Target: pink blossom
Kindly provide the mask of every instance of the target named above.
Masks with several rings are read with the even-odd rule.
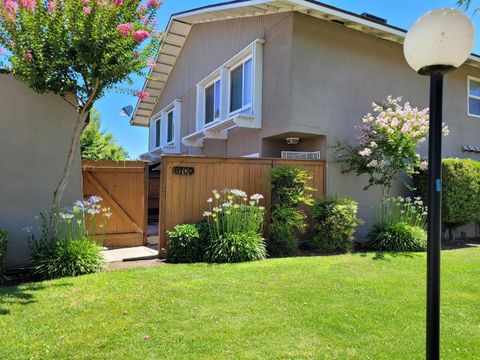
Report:
[[[144,30],[135,30],[137,31],[133,31],[132,34],[133,37],[137,43],[140,43],[146,39],[150,35],[148,31]]]
[[[420,169],[423,170],[427,170],[428,168],[428,162],[426,161],[422,161],[419,165]]]
[[[118,25],[116,29],[119,31],[122,36],[128,36],[130,33],[133,27],[132,24],[128,23],[126,23]]]
[[[88,15],[89,14],[91,13],[91,8],[87,6],[85,7],[83,7],[83,12]]]
[[[116,6],[120,6],[123,5],[124,1],[125,0],[113,0],[113,4]]]
[[[57,4],[56,0],[49,0],[48,2],[47,9],[49,12],[53,12],[56,11],[57,5]]]
[[[150,93],[143,91],[138,90],[137,89],[136,94],[139,99],[148,99],[150,97]]]
[[[366,148],[358,153],[360,154],[360,155],[364,157],[366,157],[370,156],[372,152],[371,149],[367,148]]]
[[[11,22],[15,22],[15,14],[17,13],[18,9],[18,3],[14,0],[5,0],[4,2],[5,8],[7,15],[7,20]]]
[[[35,0],[20,0],[20,2],[21,6],[27,10],[32,11],[35,9],[36,5],[36,4]]]
[[[4,48],[2,47],[0,47],[0,56],[2,55],[6,55],[4,54],[6,53]]]
[[[151,58],[147,60],[147,64],[149,68],[150,67],[152,69],[154,68],[156,64],[154,59]]]
[[[145,13],[147,9],[147,6],[144,4],[142,4],[138,9],[138,13],[143,14],[141,13]]]
[[[391,120],[391,126],[395,126],[394,127],[398,125],[399,123],[398,119],[395,117]]]
[[[367,168],[368,167],[376,168],[378,165],[378,161],[376,160],[372,160],[371,162],[367,164]]]
[[[24,57],[27,61],[32,62],[33,60],[33,56],[31,52],[25,52],[24,55]]]
[[[157,9],[160,5],[162,2],[159,0],[147,0],[147,5],[150,9],[151,8]]]
[[[81,2],[87,5],[90,3],[90,0],[81,0]]]

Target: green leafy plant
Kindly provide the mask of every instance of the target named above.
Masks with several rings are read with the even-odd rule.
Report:
[[[478,200],[480,196],[480,162],[469,159],[443,159],[442,164],[442,222],[443,228],[449,232],[449,237],[452,242],[453,238],[453,232],[457,227],[480,221],[480,203]],[[417,174],[413,177],[414,194],[426,201],[427,197],[427,184],[428,172],[425,170],[419,170]]]
[[[268,251],[271,256],[283,256],[287,255],[292,256],[298,254],[298,239],[296,235],[298,233],[305,233],[307,228],[306,219],[306,215],[298,208],[280,205],[273,208],[271,216],[272,222],[270,226],[270,240],[268,243]]]
[[[308,171],[299,168],[287,166],[283,166],[279,167],[275,167],[271,170],[270,174],[272,199],[271,199],[273,207],[278,205],[295,207],[300,204],[313,205],[313,199],[312,192],[316,191],[309,184],[313,177]]]
[[[32,233],[32,227],[23,228],[28,232],[29,245],[32,253],[32,263],[35,274],[45,279],[51,279],[64,276],[75,276],[99,271],[103,263],[102,249],[101,245],[104,235],[106,226],[111,215],[110,211],[99,204],[102,200],[99,196],[91,196],[89,199],[75,202],[71,209],[64,209],[60,212],[54,212],[42,211],[39,217],[38,237]],[[56,229],[54,238],[49,236],[52,222],[55,222]]]
[[[145,67],[155,67],[154,57],[160,45],[161,35],[155,31],[155,14],[162,1],[150,0],[144,5],[140,0],[48,0],[44,1],[26,0],[19,2],[15,0],[5,0],[0,5],[0,41],[3,60],[0,65],[7,69],[17,79],[21,81],[38,93],[50,92],[61,96],[77,113],[66,163],[62,176],[54,192],[53,209],[58,211],[63,193],[68,183],[79,146],[81,134],[87,125],[87,117],[95,101],[123,81],[133,83],[131,74],[146,76]],[[143,99],[150,96],[143,91],[126,90]],[[56,224],[52,223],[52,228],[48,236],[52,236]]]
[[[313,192],[316,190],[309,185],[313,177],[308,171],[299,168],[287,166],[273,168],[270,173],[272,203],[271,207],[270,230],[269,240],[267,244],[268,253],[273,256],[289,256],[298,254],[298,234],[305,232],[307,228],[306,217],[305,213],[300,209],[300,205],[312,206],[313,202]]]
[[[312,215],[314,223],[314,235],[312,239],[312,248],[317,251],[327,254],[344,253],[352,250],[354,242],[354,234],[357,226],[364,222],[357,218],[358,203],[351,199],[335,197],[325,197],[315,203],[312,209]]]
[[[378,223],[373,226],[367,235],[368,241],[366,245],[368,250],[375,251],[410,252],[424,251],[426,250],[427,238],[426,232],[422,227],[414,226],[401,222],[395,222],[393,223]]]
[[[210,205],[210,209],[203,214],[208,223],[209,231],[209,241],[206,253],[206,260],[209,262],[235,262],[257,260],[261,259],[265,257],[265,243],[262,236],[263,232],[265,208],[259,204],[263,196],[260,194],[255,194],[249,197],[244,191],[236,189],[226,189],[222,191],[213,190],[213,197],[206,200]]]
[[[3,277],[4,263],[6,255],[8,240],[8,232],[5,230],[0,229],[0,285],[3,281]]]
[[[173,231],[169,231],[167,232],[170,239],[168,243],[166,257],[168,262],[177,263],[192,263],[204,261],[206,245],[203,237],[198,225],[192,224],[184,224],[182,225],[177,225]]]
[[[124,148],[117,144],[113,135],[109,132],[104,132],[100,130],[101,124],[100,113],[94,108],[92,108],[88,125],[82,133],[80,142],[81,144],[81,157],[85,160],[124,160],[128,158],[128,154]]]
[[[387,197],[383,199],[380,205],[379,223],[397,223],[399,222],[426,229],[427,213],[427,209],[420,197],[411,198],[407,197],[405,198],[400,196],[398,197]]]
[[[257,233],[248,230],[247,232],[227,233],[219,238],[213,240],[207,249],[206,256],[206,261],[213,263],[232,263],[253,261],[265,259],[266,255],[266,251],[264,239]]]
[[[35,249],[33,257],[33,266],[34,274],[43,279],[51,279],[76,276],[92,273],[100,271],[103,265],[104,261],[102,253],[102,247],[84,238],[72,240],[65,239],[47,243]]]

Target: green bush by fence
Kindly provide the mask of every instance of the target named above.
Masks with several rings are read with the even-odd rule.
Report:
[[[354,242],[354,234],[357,226],[363,222],[357,218],[358,203],[351,199],[335,197],[327,197],[316,202],[312,209],[312,215],[314,222],[314,235],[312,239],[312,248],[317,251],[327,254],[344,253],[352,250]]]
[[[444,159],[442,162],[442,223],[444,230],[449,230],[451,240],[453,240],[453,235],[452,231],[457,227],[471,223],[480,222],[480,162],[469,159]],[[420,196],[426,204],[427,196],[427,187],[428,171],[419,171],[419,173],[414,175],[413,182],[414,192],[416,196]]]

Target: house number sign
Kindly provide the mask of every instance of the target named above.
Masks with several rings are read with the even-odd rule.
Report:
[[[192,176],[194,173],[195,172],[193,167],[186,167],[180,166],[177,166],[173,167],[173,174],[176,175]]]

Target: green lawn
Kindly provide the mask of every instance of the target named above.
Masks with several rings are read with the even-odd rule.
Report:
[[[280,259],[233,265],[169,265],[152,268],[120,271],[0,289],[0,359],[308,359],[422,359],[424,350],[425,254],[399,255],[352,254],[343,256]],[[480,248],[443,252],[442,347],[443,359],[478,359],[480,352]]]

